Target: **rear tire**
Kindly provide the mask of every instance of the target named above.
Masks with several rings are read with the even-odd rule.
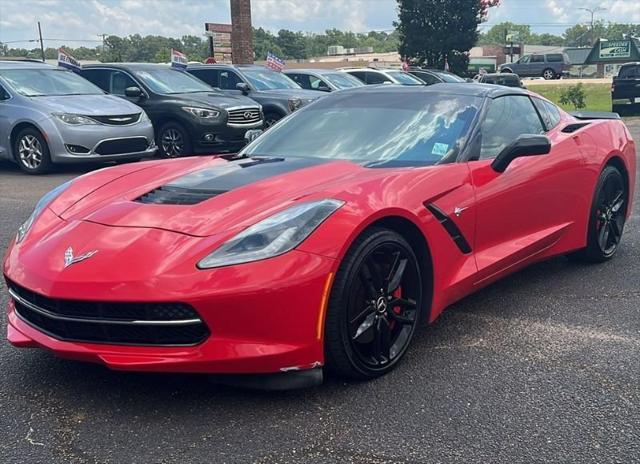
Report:
[[[13,146],[15,159],[20,168],[26,173],[34,175],[38,175],[46,173],[50,171],[52,165],[49,148],[45,140],[40,131],[33,127],[29,127],[20,131],[16,137]]]
[[[587,247],[568,256],[571,258],[594,263],[600,263],[612,259],[619,247],[626,219],[628,193],[622,173],[616,167],[608,165],[604,168],[597,182],[590,212],[587,240]]]
[[[542,77],[546,80],[551,80],[556,79],[556,73],[550,68],[546,68],[542,73]]]
[[[384,375],[393,369],[403,357],[412,339],[420,317],[423,290],[420,269],[416,256],[408,242],[396,232],[381,228],[371,228],[363,233],[353,244],[342,261],[333,285],[327,311],[325,330],[325,345],[326,363],[328,370],[342,377],[358,380],[365,380]]]

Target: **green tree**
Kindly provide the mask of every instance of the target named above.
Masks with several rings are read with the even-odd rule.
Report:
[[[507,21],[494,25],[485,33],[481,35],[478,43],[483,45],[494,44],[503,45],[507,43],[507,34],[509,33],[516,32],[519,36],[519,42],[530,44],[531,34],[530,26],[526,25],[512,23]]]
[[[441,0],[398,0],[398,21],[394,23],[399,33],[400,41],[399,49],[400,55],[422,64],[442,69],[446,59],[454,72],[465,72],[468,65],[468,52],[476,43],[478,39],[478,26],[484,17],[485,7],[480,0],[449,0],[445,2]]]

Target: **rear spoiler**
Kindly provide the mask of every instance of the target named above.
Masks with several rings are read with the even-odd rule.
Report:
[[[580,120],[586,120],[607,119],[620,119],[619,113],[607,112],[603,112],[581,111],[576,111],[574,112],[569,112],[572,116]]]

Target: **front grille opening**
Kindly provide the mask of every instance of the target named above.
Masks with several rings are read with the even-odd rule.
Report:
[[[228,114],[228,124],[237,125],[244,125],[255,124],[261,121],[261,114],[259,109],[255,108],[247,108],[241,109],[230,110]]]
[[[101,142],[95,149],[95,152],[100,155],[115,155],[131,153],[143,152],[147,150],[150,145],[145,137],[131,137],[133,138],[128,138],[109,140]]]
[[[39,330],[57,339],[68,341],[108,344],[155,345],[195,345],[205,340],[210,333],[206,325],[191,306],[181,303],[140,303],[94,302],[52,299],[26,289],[8,281],[9,290],[17,296],[12,295],[18,316]]]
[[[103,124],[119,126],[124,125],[128,125],[136,123],[139,121],[142,113],[136,113],[134,114],[119,115],[99,116],[90,116],[90,118],[95,120]]]
[[[191,189],[166,185],[155,189],[133,200],[140,203],[153,204],[189,205],[193,205],[209,199],[226,192],[225,190],[199,189]]]

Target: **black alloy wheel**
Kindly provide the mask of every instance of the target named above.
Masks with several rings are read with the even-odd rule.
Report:
[[[602,172],[596,186],[589,222],[588,238],[587,247],[576,253],[574,257],[593,262],[603,262],[613,257],[618,249],[620,244],[626,219],[627,209],[628,193],[622,173],[616,167],[608,165]]]
[[[162,126],[158,134],[158,139],[157,144],[159,148],[159,156],[166,158],[175,158],[191,154],[191,144],[187,132],[179,124],[171,122]]]
[[[269,128],[275,124],[283,117],[279,115],[279,114],[271,112],[265,114],[264,118],[264,126],[263,126],[265,130]]]
[[[327,314],[325,344],[328,368],[341,376],[361,380],[380,376],[392,370],[405,353],[413,337],[419,318],[422,299],[422,281],[420,267],[411,247],[402,236],[390,230],[376,228],[365,232],[354,244],[345,257],[336,278],[332,291]]]

